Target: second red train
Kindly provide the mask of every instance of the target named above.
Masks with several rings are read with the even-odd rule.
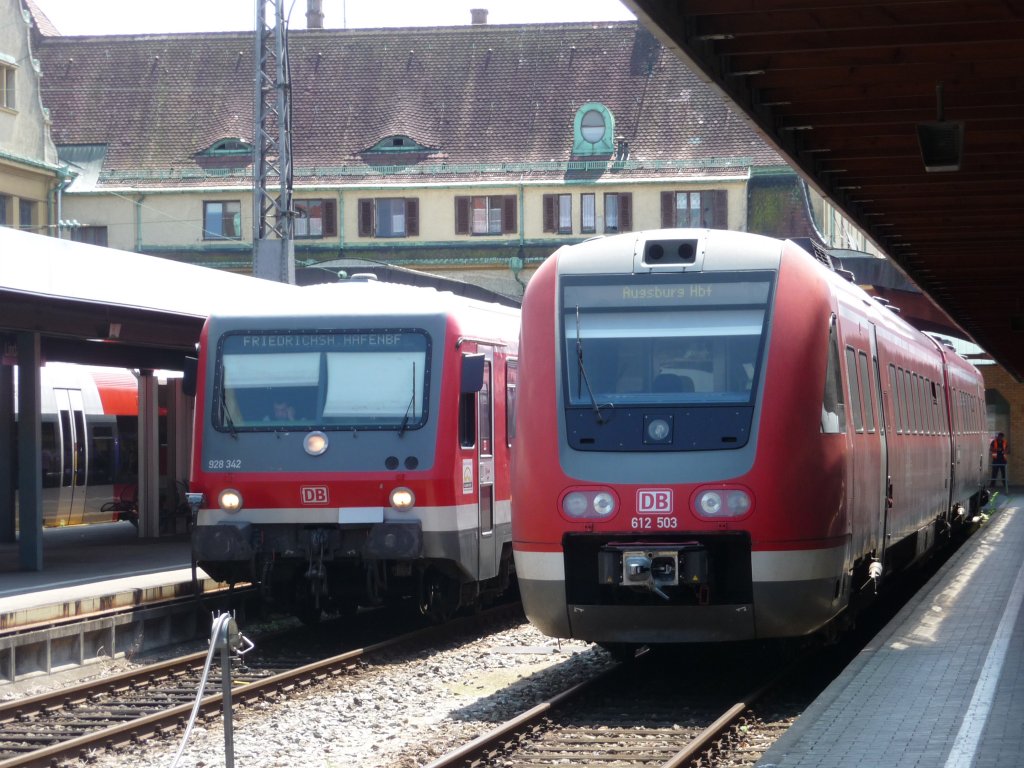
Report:
[[[939,541],[968,526],[984,499],[985,428],[984,387],[979,372],[946,345],[914,329],[894,312],[791,241],[726,231],[664,230],[616,235],[562,248],[546,261],[530,281],[523,303],[517,438],[513,446],[513,546],[523,603],[529,619],[549,636],[589,639],[620,650],[643,644],[797,637],[825,629],[886,579],[930,553]]]

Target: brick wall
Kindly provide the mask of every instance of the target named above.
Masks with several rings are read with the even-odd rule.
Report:
[[[995,390],[1009,405],[1009,427],[1004,428],[1010,451],[1008,459],[1007,475],[1011,484],[1018,485],[1024,484],[1024,385],[1014,380],[1001,366],[995,365],[978,366],[984,376],[987,398],[991,400],[991,390]],[[988,437],[994,437],[994,433]]]

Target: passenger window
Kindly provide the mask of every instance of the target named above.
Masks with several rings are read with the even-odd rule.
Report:
[[[915,383],[917,375],[907,372],[906,383],[906,391],[911,415],[912,433],[919,433],[920,429],[919,409]]]
[[[855,430],[857,432],[863,432],[863,413],[861,401],[861,384],[858,372],[856,352],[852,347],[847,347],[846,352],[848,377],[850,389],[850,399],[851,413]]]
[[[821,430],[823,434],[832,434],[845,433],[846,429],[845,404],[843,400],[843,390],[840,371],[840,359],[835,317],[833,316],[830,329],[828,353],[822,411]]]
[[[459,410],[459,434],[460,446],[463,448],[471,448],[475,446],[476,430],[476,393],[463,393],[460,395]]]
[[[479,442],[481,455],[492,455],[493,451],[492,417],[491,404],[491,362],[485,362],[483,384],[477,398],[478,408]]]
[[[876,426],[874,411],[874,390],[873,381],[867,356],[863,351],[858,354],[860,386],[863,398],[864,408],[864,423],[865,427],[868,432],[875,432]]]
[[[901,404],[900,389],[897,382],[897,372],[894,364],[889,364],[888,368],[889,378],[889,384],[893,414],[897,433],[903,433],[903,424],[901,410]]]
[[[507,443],[510,447],[515,436],[516,425],[518,362],[516,359],[509,359],[506,364],[506,427]]]
[[[925,398],[929,414],[930,434],[938,434],[939,429],[937,407],[934,396],[934,383],[929,379],[925,379]]]

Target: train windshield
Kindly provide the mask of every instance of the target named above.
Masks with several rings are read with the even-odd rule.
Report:
[[[414,430],[426,424],[429,393],[430,338],[422,331],[404,329],[347,331],[228,333],[220,341],[212,421],[216,428],[227,431],[299,429],[345,429]]]
[[[564,277],[562,299],[562,326],[565,354],[564,390],[570,406],[678,404],[685,405],[751,405],[755,397],[772,286],[771,273],[748,273],[717,276],[706,274],[631,277],[627,283],[620,277]]]

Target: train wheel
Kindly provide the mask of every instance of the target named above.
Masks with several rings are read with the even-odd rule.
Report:
[[[460,602],[460,586],[457,581],[436,570],[432,569],[423,574],[421,588],[419,604],[420,612],[434,621],[439,623],[449,620],[458,610]]]

